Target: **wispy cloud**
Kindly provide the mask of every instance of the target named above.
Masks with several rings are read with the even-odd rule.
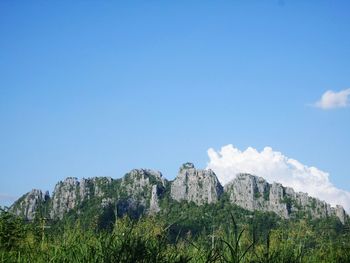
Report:
[[[350,88],[348,89],[342,90],[338,92],[337,92],[330,90],[326,91],[322,96],[320,100],[313,104],[317,107],[325,110],[344,107],[349,106],[349,104]]]
[[[220,151],[216,151],[211,148],[208,150],[209,160],[207,167],[213,170],[217,175],[221,183],[225,184],[234,179],[238,173],[248,173],[263,177],[269,182],[278,182],[290,187],[294,188],[294,190],[308,193],[311,196],[316,197],[333,205],[340,204],[350,213],[350,192],[345,191],[337,188],[330,182],[328,173],[321,170],[315,167],[309,167],[294,159],[288,157],[279,152],[275,151],[270,147],[266,147],[260,152],[253,148],[249,147],[245,151],[241,151],[232,145],[227,145],[222,147]]]

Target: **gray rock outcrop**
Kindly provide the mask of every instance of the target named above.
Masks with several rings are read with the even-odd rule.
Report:
[[[150,203],[149,209],[149,213],[151,214],[155,214],[159,212],[160,210],[158,194],[158,189],[157,185],[153,185],[152,188]]]
[[[13,213],[29,220],[33,220],[39,212],[41,216],[53,219],[61,219],[69,212],[73,210],[78,214],[93,210],[97,213],[102,210],[112,208],[119,217],[126,213],[137,217],[143,214],[157,214],[170,200],[193,202],[198,205],[209,204],[217,202],[225,191],[229,198],[230,202],[250,211],[256,211],[273,212],[285,219],[299,217],[322,218],[333,216],[337,216],[342,223],[350,219],[341,205],[334,207],[325,202],[301,192],[295,192],[291,187],[285,187],[279,183],[269,183],[263,178],[248,174],[240,174],[223,188],[215,174],[212,170],[197,170],[192,163],[186,163],[181,166],[178,174],[174,180],[169,182],[157,171],[146,169],[133,169],[120,179],[113,179],[109,177],[96,177],[78,180],[77,178],[70,177],[56,184],[51,199],[48,193],[43,194],[42,191],[34,189],[17,200],[10,209]]]
[[[346,213],[342,206],[337,206],[333,208],[327,203],[316,198],[311,197],[307,194],[301,192],[297,193],[291,188],[285,187],[278,183],[269,184],[266,180],[261,177],[254,176],[249,174],[238,174],[235,179],[226,185],[225,186],[225,192],[227,192],[232,203],[251,211],[257,210],[262,211],[271,211],[284,218],[290,218],[298,214],[308,215],[313,218],[322,218],[332,216],[337,216],[344,224],[346,217]]]
[[[128,199],[129,205],[133,206],[137,205],[149,213],[152,214],[156,213],[160,211],[159,202],[159,198],[165,190],[167,182],[163,177],[160,172],[148,169],[133,169],[122,178],[120,189],[120,199]]]
[[[192,163],[185,163],[180,169],[179,173],[175,179],[171,184],[171,197],[175,200],[180,201],[184,200],[188,201],[192,201],[198,205],[214,203],[218,200],[220,196],[223,192],[223,188],[217,178],[215,174],[212,170],[197,170]]]
[[[51,200],[52,206],[50,213],[50,217],[53,219],[57,218],[62,219],[65,214],[71,210],[77,208],[83,201],[91,199],[92,197],[96,197],[101,198],[106,196],[108,192],[110,186],[112,182],[112,178],[108,177],[97,177],[85,179],[84,177],[81,181],[74,177],[69,177],[62,181],[56,184]],[[105,206],[106,201],[108,198],[103,199],[105,200],[101,200],[101,206]]]
[[[33,190],[27,193],[20,198],[11,206],[10,211],[11,211],[15,214],[24,218],[28,220],[33,220],[41,207],[49,198],[48,193],[44,195],[41,190],[35,189],[33,189]]]
[[[80,191],[79,187],[79,183],[78,178],[70,177],[56,184],[52,197],[52,209],[50,214],[51,218],[57,218],[62,219],[64,214],[71,210],[75,208],[79,201],[78,199]]]

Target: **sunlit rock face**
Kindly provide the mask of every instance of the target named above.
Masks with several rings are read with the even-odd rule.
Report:
[[[154,214],[160,211],[159,200],[162,196],[167,186],[167,180],[165,180],[160,172],[148,169],[133,169],[128,173],[124,176],[121,182],[119,198],[121,202],[129,208],[133,209],[137,209],[144,213]]]
[[[80,192],[79,189],[79,182],[77,178],[69,177],[63,181],[56,184],[53,194],[52,199],[52,209],[50,214],[52,218],[58,218],[62,219],[63,215],[70,210],[75,208],[78,202],[78,197]]]
[[[55,219],[57,218],[62,219],[65,214],[71,210],[76,209],[83,201],[88,200],[92,198],[100,198],[101,204],[107,201],[108,199],[109,188],[112,183],[113,178],[107,177],[95,177],[86,179],[84,178],[79,181],[76,177],[69,177],[62,181],[56,184],[51,200],[50,218]],[[101,198],[106,197],[105,199],[101,199]]]
[[[275,182],[270,185],[264,178],[248,174],[239,174],[223,188],[214,172],[210,170],[199,170],[191,163],[185,163],[180,167],[179,172],[175,179],[170,182],[163,178],[160,172],[148,169],[134,169],[127,173],[122,178],[114,179],[107,177],[96,177],[79,180],[73,176],[57,183],[55,187],[51,199],[47,191],[44,195],[41,190],[35,189],[25,194],[12,205],[10,209],[13,213],[28,220],[32,220],[38,215],[52,219],[61,219],[72,210],[79,215],[85,211],[96,213],[109,209],[117,215],[121,216],[126,214],[138,217],[144,214],[154,215],[164,208],[163,204],[176,201],[193,202],[197,205],[216,203],[223,195],[228,196],[230,202],[250,211],[256,211],[273,212],[285,219],[299,217],[321,218],[336,216],[343,223],[349,218],[342,206],[331,207],[331,205],[318,199],[311,197],[306,193],[296,192],[291,188]]]
[[[171,197],[175,200],[180,201],[184,200],[188,201],[192,201],[198,205],[208,203],[208,204],[217,202],[219,198],[223,192],[223,188],[217,178],[215,174],[212,170],[197,170],[192,163],[186,163],[181,166],[179,173],[175,179],[171,184]]]
[[[32,220],[35,218],[36,214],[41,212],[40,209],[49,198],[49,195],[47,191],[44,195],[41,190],[35,189],[34,189],[29,192],[25,194],[20,198],[11,206],[10,211],[11,211],[15,214],[24,218],[28,220]]]
[[[159,212],[158,197],[165,187],[166,182],[160,172],[146,169],[133,169],[121,179],[114,180],[109,177],[97,177],[78,180],[77,178],[70,177],[56,184],[52,198],[52,205],[50,217],[54,219],[57,218],[62,219],[65,214],[74,209],[78,209],[82,202],[94,199],[96,203],[101,203],[100,207],[106,207],[110,205],[114,207],[120,207],[120,209],[141,209],[143,213],[149,208],[151,213]]]
[[[285,187],[278,183],[268,184],[263,178],[248,174],[238,174],[234,180],[225,185],[224,191],[228,193],[231,202],[248,210],[252,211],[256,210],[274,212],[278,215],[284,218],[289,218],[296,215],[298,213],[304,213],[305,215],[309,215],[313,218],[320,218],[332,216],[337,216],[341,222],[345,223],[346,213],[342,206],[337,206],[333,208],[325,202],[313,197],[308,196],[308,194],[299,192],[297,193],[291,188]]]

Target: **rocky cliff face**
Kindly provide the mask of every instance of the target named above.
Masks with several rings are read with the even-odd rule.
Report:
[[[63,181],[56,184],[53,194],[52,199],[52,209],[50,213],[51,218],[58,218],[62,219],[63,215],[70,210],[75,208],[78,202],[79,190],[79,182],[77,178],[68,178]]]
[[[286,218],[309,216],[313,218],[320,218],[332,216],[336,216],[344,223],[348,217],[342,206],[332,207],[325,202],[309,196],[305,193],[296,192],[291,188],[285,187],[278,183],[269,184],[263,178],[247,174],[240,174],[223,188],[217,178],[214,172],[210,170],[197,170],[192,163],[185,163],[181,167],[176,178],[171,183],[163,178],[160,172],[147,169],[133,169],[121,179],[113,179],[109,177],[97,177],[79,180],[72,176],[56,184],[51,199],[48,193],[44,194],[39,190],[34,190],[24,195],[14,203],[10,209],[16,214],[32,221],[38,213],[52,219],[61,219],[69,212],[73,210],[79,214],[85,210],[101,211],[105,208],[113,209],[116,214],[121,215],[128,213],[137,216],[144,214],[154,214],[160,212],[162,200],[166,199],[166,203],[171,200],[193,202],[198,205],[209,204],[217,202],[225,191],[229,197],[230,202],[251,211],[257,210],[274,212],[281,217]]]
[[[41,190],[35,189],[33,189],[33,190],[25,194],[14,203],[10,210],[14,212],[16,215],[20,216],[29,220],[33,220],[38,212],[42,212],[38,210],[45,205],[45,203],[49,201],[49,195],[47,191],[44,195]]]
[[[181,200],[192,201],[198,205],[201,205],[205,203],[216,203],[223,191],[223,188],[217,178],[215,174],[212,170],[196,170],[192,163],[186,163],[181,167],[178,175],[172,183],[171,186],[171,196],[174,200],[181,201]]]
[[[309,196],[305,193],[296,193],[292,188],[284,187],[278,183],[268,184],[263,178],[247,174],[239,174],[236,178],[225,186],[225,190],[229,195],[231,202],[251,211],[257,210],[262,211],[271,211],[284,218],[289,218],[297,215],[298,213],[302,215],[309,215],[313,218],[319,218],[331,216],[337,216],[343,224],[346,218],[346,214],[342,206],[337,206],[333,208],[325,202]]]
[[[54,219],[58,218],[62,219],[65,214],[71,210],[77,208],[84,200],[88,200],[94,197],[103,197],[107,195],[108,189],[112,182],[112,179],[109,177],[98,177],[86,179],[83,178],[80,182],[78,179],[73,177],[70,177],[56,184],[52,197],[51,202],[51,206],[50,217]]]
[[[121,214],[125,213],[129,210],[134,210],[138,213],[146,213],[153,214],[160,211],[159,201],[166,188],[168,182],[163,178],[161,173],[156,171],[145,169],[134,169],[128,173],[121,179],[113,179],[109,177],[97,177],[78,180],[76,177],[69,177],[64,180],[57,183],[55,187],[51,199],[48,194],[44,195],[40,190],[33,190],[23,196],[12,205],[11,210],[16,214],[29,220],[33,219],[39,210],[44,210],[45,215],[52,219],[62,219],[69,211],[74,210],[78,211],[85,205],[90,205],[88,201],[93,201],[94,205],[99,204],[97,208],[103,208],[109,206],[116,207]]]
[[[139,210],[139,212],[144,212],[152,214],[156,213],[160,210],[159,203],[159,199],[165,191],[167,185],[167,181],[163,178],[160,172],[148,169],[134,169],[128,173],[124,176],[121,182],[119,198],[122,204],[127,206],[121,209],[128,209]]]

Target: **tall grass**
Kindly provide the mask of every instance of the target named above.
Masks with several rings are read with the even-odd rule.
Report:
[[[152,217],[146,217],[136,221],[126,218],[118,218],[110,231],[82,227],[77,220],[74,225],[67,225],[58,231],[54,228],[46,228],[42,225],[26,224],[19,219],[7,213],[2,212],[0,218],[0,262],[125,262],[208,262],[232,262],[237,263],[254,262],[258,263],[291,262],[350,262],[349,233],[345,232],[335,237],[331,237],[329,232],[325,231],[323,235],[319,235],[319,230],[313,229],[303,221],[292,223],[288,226],[283,225],[267,232],[264,237],[257,238],[255,231],[250,231],[249,225],[237,223],[233,215],[226,225],[222,225],[210,234],[205,233],[193,238],[189,232],[186,236],[179,236],[174,240],[170,235],[169,226],[165,221]]]

